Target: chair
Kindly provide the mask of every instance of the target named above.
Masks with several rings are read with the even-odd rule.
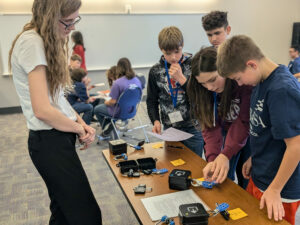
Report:
[[[110,117],[106,116],[105,120],[106,119],[110,119],[110,123],[113,125],[113,129],[115,134],[117,137],[117,139],[120,139],[120,135],[118,134],[122,132],[122,131],[119,130],[115,123],[117,120],[121,120],[123,123],[127,124],[130,119],[134,119],[135,115],[137,117],[139,124],[139,126],[126,131],[127,132],[129,132],[138,129],[143,129],[144,134],[146,143],[149,143],[149,139],[146,133],[145,127],[149,126],[147,125],[142,125],[141,121],[138,115],[137,114],[137,109],[141,100],[142,92],[142,91],[139,87],[135,85],[132,85],[124,91],[120,96],[116,104],[116,106],[112,116]],[[123,137],[124,135],[125,137],[124,132],[123,132]]]

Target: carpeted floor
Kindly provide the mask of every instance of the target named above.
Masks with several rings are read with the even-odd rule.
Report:
[[[1,115],[0,118],[0,206],[0,225],[47,225],[50,216],[49,205],[49,199],[46,187],[42,179],[37,172],[30,159],[27,148],[27,140],[28,132],[26,126],[25,120],[22,114],[12,114],[10,115]],[[87,151],[78,151],[78,154],[85,169],[95,196],[102,211],[104,225],[135,225],[139,224],[106,163],[102,156],[101,150],[108,148],[107,142],[101,142],[99,146],[95,142]],[[144,101],[138,112],[144,124],[150,124],[145,109]],[[134,136],[143,140],[143,135],[141,131],[136,131]],[[300,224],[300,214],[298,209],[296,224]],[[150,141],[154,142],[159,140],[150,137]],[[97,124],[93,124],[94,127],[100,132],[100,128],[97,127]],[[151,130],[151,125],[146,129]],[[135,144],[134,139],[130,143]]]
[[[10,115],[1,115],[0,118],[0,179],[0,225],[47,225],[50,216],[49,203],[49,199],[46,187],[42,179],[37,172],[28,154],[27,145],[27,140],[28,132],[26,126],[25,119],[22,114],[12,114]],[[120,224],[121,225],[134,225],[139,224],[106,163],[102,155],[101,150],[109,148],[106,142],[101,142],[99,146],[95,142],[87,151],[77,151],[89,179],[93,192],[102,211],[104,225]],[[140,107],[139,112],[141,118],[145,123],[150,124],[145,112],[145,108]],[[137,131],[135,137],[143,139],[142,131]],[[94,123],[92,126],[100,132],[100,128]],[[130,140],[133,145],[135,140]],[[155,141],[154,139],[150,137],[151,141]],[[133,124],[137,121],[133,121]]]

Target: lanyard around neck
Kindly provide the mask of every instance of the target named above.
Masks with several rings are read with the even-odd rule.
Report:
[[[167,62],[168,61],[164,60],[165,64],[165,69],[167,77],[169,88],[171,95],[172,100],[174,107],[175,108],[176,108],[177,102],[178,91],[179,89],[180,84],[177,81],[176,84],[175,95],[174,95],[172,86],[170,76],[168,70]],[[181,61],[177,62],[181,65]]]

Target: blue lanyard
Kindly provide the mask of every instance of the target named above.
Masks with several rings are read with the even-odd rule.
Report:
[[[168,61],[164,60],[165,62],[165,68],[168,81],[169,89],[171,94],[172,100],[174,107],[175,108],[176,108],[177,102],[178,91],[180,86],[181,85],[177,82],[176,81],[176,86],[175,97],[174,95],[172,86],[170,76],[168,71],[167,62]],[[181,65],[181,63],[179,60],[179,64]]]
[[[216,126],[216,121],[218,120],[218,116],[217,101],[217,96],[216,92],[213,92],[214,107],[214,119],[213,123],[214,121],[214,126]]]

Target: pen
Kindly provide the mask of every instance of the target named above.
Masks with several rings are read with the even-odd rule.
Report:
[[[180,146],[167,145],[167,147],[180,149],[184,149],[184,147]]]

